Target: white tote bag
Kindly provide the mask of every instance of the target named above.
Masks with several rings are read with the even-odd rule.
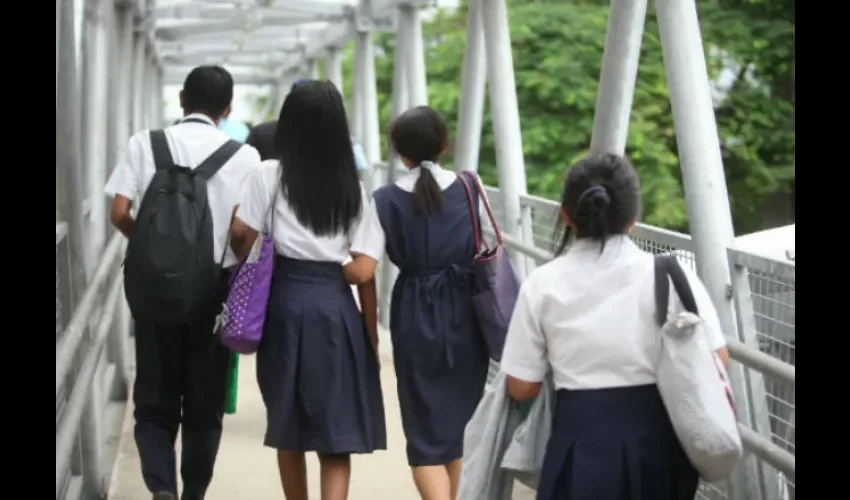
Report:
[[[743,450],[734,407],[734,400],[724,366],[710,348],[687,278],[673,256],[656,257],[656,292],[657,316],[661,329],[662,352],[657,368],[657,385],[675,431],[688,458],[705,481],[716,482],[727,478],[740,460]],[[686,310],[678,313],[668,320],[669,282],[671,278],[678,295]]]

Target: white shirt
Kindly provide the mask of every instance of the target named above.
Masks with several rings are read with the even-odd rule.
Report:
[[[374,197],[364,216],[363,222],[355,235],[351,248],[352,253],[366,255],[380,262],[384,255],[386,242],[386,235],[380,222]],[[458,174],[453,171],[443,169],[437,165],[431,166],[431,172],[440,188],[443,192],[456,181]],[[416,167],[409,170],[409,172],[395,182],[396,186],[407,192],[413,192],[415,184],[419,177],[421,167]],[[486,214],[483,201],[487,196],[482,192],[482,198],[479,202],[479,211],[482,227],[486,229],[492,226]],[[470,189],[476,189],[471,184]]]
[[[251,145],[243,145],[207,183],[207,196],[213,223],[215,260],[220,259],[229,234],[231,217],[243,179],[261,161],[258,152]],[[121,152],[118,162],[105,187],[106,194],[112,197],[122,195],[139,204],[155,172],[155,168],[149,132],[145,130],[135,134],[130,138],[127,148]],[[207,123],[181,123],[165,128],[165,133],[173,160],[178,165],[195,168],[231,138],[216,127],[211,119],[201,114],[193,114],[185,117],[202,120]],[[225,268],[237,263],[231,249],[227,248],[223,264]]]
[[[601,256],[598,241],[579,240],[568,253],[534,270],[522,285],[509,328],[500,369],[509,375],[528,382],[540,382],[551,368],[556,389],[592,389],[650,384],[656,382],[655,366],[660,356],[660,331],[655,320],[654,277],[654,256],[640,249],[625,235],[609,239]],[[713,350],[723,347],[725,343],[717,313],[703,284],[688,266],[682,266],[691,286],[709,343]],[[675,312],[684,310],[671,285],[670,311]]]
[[[349,258],[350,238],[359,227],[363,211],[367,205],[365,189],[360,183],[362,206],[361,215],[354,220],[348,232],[327,236],[318,236],[311,230],[300,223],[281,190],[280,181],[280,163],[276,160],[265,160],[245,180],[239,198],[238,218],[255,231],[266,232],[272,220],[270,208],[274,200],[274,228],[272,232],[277,253],[283,256],[301,260],[338,262],[343,263]]]

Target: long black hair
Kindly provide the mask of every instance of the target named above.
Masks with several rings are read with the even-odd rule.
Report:
[[[282,166],[281,189],[299,222],[317,235],[326,236],[347,232],[352,222],[362,211],[361,187],[356,171],[353,149],[342,98],[335,86],[328,81],[308,81],[295,86],[287,96],[282,106],[274,139],[276,149],[279,153]]]
[[[400,156],[417,165],[422,165],[424,161],[436,163],[448,145],[448,131],[445,120],[438,112],[427,106],[419,106],[410,109],[398,116],[390,125],[389,136],[393,147]],[[430,170],[427,166],[421,168],[419,176],[414,186],[413,197],[415,214],[428,216],[442,208],[443,196],[442,190]]]
[[[581,160],[567,171],[562,192],[561,207],[569,217],[575,229],[577,239],[592,239],[600,242],[600,251],[604,250],[605,242],[610,236],[627,233],[633,223],[639,215],[641,208],[640,184],[635,170],[624,157],[608,153],[592,153]],[[572,238],[572,227],[565,226],[556,254],[562,254]]]

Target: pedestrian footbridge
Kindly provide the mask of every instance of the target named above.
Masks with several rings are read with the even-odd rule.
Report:
[[[220,63],[232,71],[237,84],[270,87],[267,112],[278,108],[292,80],[299,76],[328,78],[343,89],[342,51],[353,43],[354,57],[351,127],[374,168],[366,183],[373,189],[396,178],[400,166],[381,147],[373,37],[379,30],[396,32],[391,115],[428,101],[421,23],[422,10],[434,2],[418,0],[251,0],[56,0],[56,499],[146,499],[132,433],[129,393],[134,367],[132,322],[123,295],[121,264],[126,241],[109,226],[103,187],[116,158],[133,132],[163,126],[163,85],[180,83],[191,66]],[[741,500],[795,499],[795,270],[793,227],[735,239],[694,0],[655,0],[676,130],[691,236],[640,224],[631,235],[640,246],[653,252],[671,252],[700,273],[717,307],[730,345],[733,383],[746,456],[728,482],[702,485],[697,498]],[[474,170],[478,163],[485,94],[488,87],[499,185],[486,187],[521,276],[551,257],[557,203],[528,194],[505,0],[467,0],[468,25],[455,138],[454,167]],[[265,414],[255,382],[252,357],[241,358],[238,412],[228,417],[216,475],[207,498],[213,500],[262,500],[282,497],[273,452],[261,446]],[[593,150],[624,152],[647,0],[612,0],[591,146]],[[390,450],[354,459],[351,499],[418,499],[406,465],[391,363],[385,360],[382,373]],[[382,313],[386,313],[393,269],[385,263],[379,275]],[[514,498],[533,498],[533,492],[518,484]],[[316,492],[318,471],[315,462],[309,471]]]

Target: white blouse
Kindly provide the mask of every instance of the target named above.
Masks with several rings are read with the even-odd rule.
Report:
[[[598,241],[580,240],[567,253],[534,270],[522,285],[509,328],[500,369],[509,375],[528,382],[540,382],[551,368],[556,389],[592,389],[650,384],[656,382],[655,366],[660,356],[660,331],[655,320],[654,277],[654,256],[640,249],[627,236],[617,236],[608,240],[602,254]],[[703,284],[688,266],[682,265],[690,284],[711,348],[715,350],[726,345],[716,310]],[[670,310],[676,312],[684,310],[671,285]]]
[[[276,250],[279,255],[301,260],[337,262],[342,263],[349,259],[350,238],[357,230],[362,219],[362,213],[367,210],[367,200],[365,191],[361,182],[362,211],[360,216],[354,220],[348,232],[327,236],[318,236],[299,222],[280,189],[280,166],[278,160],[267,160],[258,165],[243,183],[238,202],[239,206],[236,216],[255,231],[263,232],[269,228],[272,220],[271,205],[274,200],[274,223],[273,234]]]

